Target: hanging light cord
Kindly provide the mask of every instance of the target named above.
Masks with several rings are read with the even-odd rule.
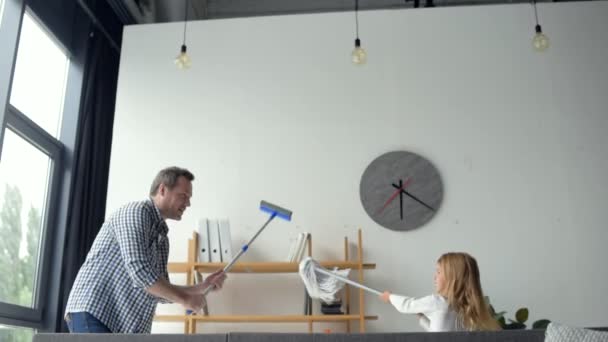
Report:
[[[188,14],[189,0],[186,0],[185,3],[185,8],[184,12],[185,14],[184,21],[183,40],[183,45],[186,45],[186,38],[187,20]]]
[[[355,10],[356,28],[356,38],[359,39],[359,30],[358,13],[358,8],[359,0],[355,0]]]
[[[534,0],[533,3],[534,10],[535,16],[536,25],[538,26],[539,25],[537,9],[536,0]]]

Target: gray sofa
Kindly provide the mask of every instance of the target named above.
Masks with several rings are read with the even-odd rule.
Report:
[[[383,333],[349,334],[338,333],[326,334],[284,333],[242,333],[183,335],[164,334],[140,335],[72,334],[36,334],[32,342],[167,342],[304,342],[483,342],[544,342],[544,330],[506,330],[498,332],[457,332],[435,333],[414,332],[410,333]]]

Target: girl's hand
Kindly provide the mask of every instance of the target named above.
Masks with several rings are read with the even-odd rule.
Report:
[[[385,291],[380,295],[380,299],[386,303],[389,303],[390,301],[390,297],[391,293],[389,291]]]

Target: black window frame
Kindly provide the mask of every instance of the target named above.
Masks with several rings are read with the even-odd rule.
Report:
[[[43,227],[37,265],[36,284],[33,295],[33,309],[0,301],[0,324],[16,327],[32,328],[41,331],[53,331],[57,316],[62,314],[57,312],[63,252],[66,230],[70,189],[73,177],[73,152],[75,148],[88,39],[91,24],[85,16],[75,16],[77,9],[73,0],[71,11],[66,11],[67,15],[74,17],[69,20],[57,20],[57,11],[45,11],[46,1],[31,1],[19,0],[4,0],[0,29],[0,89],[0,164],[2,160],[2,147],[5,133],[7,129],[24,139],[50,158],[53,162],[49,174],[49,181],[46,194],[44,215],[41,219]],[[57,139],[51,135],[9,103],[22,23],[26,11],[38,22],[64,51],[69,60],[64,96],[64,103],[60,130]],[[65,23],[65,28],[57,30],[57,23]],[[51,23],[55,28],[47,26],[46,22]]]

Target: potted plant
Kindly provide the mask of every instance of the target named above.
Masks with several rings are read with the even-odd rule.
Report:
[[[529,312],[528,308],[521,308],[516,311],[514,319],[508,319],[508,324],[505,317],[506,311],[496,312],[494,308],[490,303],[488,297],[485,298],[490,308],[491,313],[494,318],[504,330],[521,329],[526,329],[527,325],[525,324],[529,317]],[[546,329],[550,322],[550,320],[546,319],[540,319],[535,321],[532,325],[532,329]]]

